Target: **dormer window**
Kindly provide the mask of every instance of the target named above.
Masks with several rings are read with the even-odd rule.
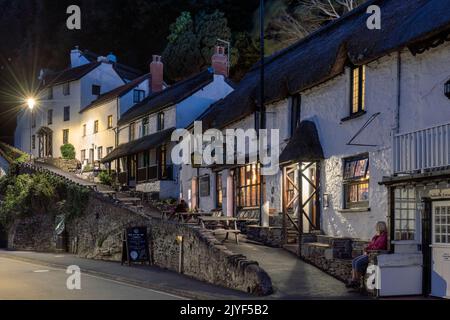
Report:
[[[351,116],[360,114],[365,112],[365,65],[356,67],[352,68],[351,75],[351,94],[350,98],[351,102]]]
[[[135,89],[133,92],[133,99],[134,103],[138,103],[142,101],[145,97],[145,92],[146,91],[142,90]]]
[[[68,83],[64,83],[63,86],[63,95],[66,96],[70,95],[70,82],[66,82]]]
[[[101,94],[101,86],[99,85],[92,85],[92,95],[97,95],[97,96]]]

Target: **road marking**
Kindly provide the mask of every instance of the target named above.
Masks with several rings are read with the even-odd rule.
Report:
[[[124,282],[100,276],[97,276],[86,272],[81,275],[96,278],[105,281],[113,282],[118,284],[135,288],[149,291],[168,296],[182,300],[192,300],[189,298],[170,293],[159,290],[153,289],[146,287],[131,284],[127,282]],[[39,266],[39,262],[46,263],[41,261],[35,262],[25,261],[4,256],[0,256],[0,260],[3,259],[31,265],[35,266]],[[63,271],[66,269],[63,267],[52,267],[49,269],[56,271]],[[37,270],[32,272],[48,272],[51,270],[47,270],[41,269],[43,270]]]
[[[51,271],[49,270],[35,270],[32,272],[37,273],[45,273]]]

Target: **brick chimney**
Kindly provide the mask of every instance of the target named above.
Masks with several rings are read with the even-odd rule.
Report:
[[[214,73],[217,75],[223,75],[224,77],[228,77],[228,57],[225,53],[225,47],[221,46],[216,46],[215,48],[215,52],[212,57],[212,68],[214,69]]]
[[[151,81],[151,85],[150,85],[152,93],[153,92],[158,92],[163,90],[163,64],[161,60],[161,56],[157,55],[153,55],[153,60],[150,65]]]

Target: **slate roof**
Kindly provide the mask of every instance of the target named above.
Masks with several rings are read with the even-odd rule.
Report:
[[[369,0],[369,1],[289,47],[265,59],[265,103],[270,104],[324,82],[344,72],[347,64],[362,65],[403,48],[407,47],[414,53],[418,52],[414,47],[425,40],[440,36],[449,39],[450,23],[450,1],[434,0]],[[233,92],[224,99],[215,103],[201,119],[205,130],[212,127],[220,129],[240,119],[250,115],[257,110],[259,103],[259,72],[257,64],[244,78]],[[369,16],[366,12],[369,5],[378,5],[381,9],[381,30],[368,30],[366,23]]]
[[[146,74],[128,83],[118,87],[112,90],[101,95],[95,100],[90,104],[81,110],[80,113],[82,113],[87,110],[97,107],[124,95],[131,91],[141,83],[147,79],[151,79],[151,74]]]
[[[46,74],[43,79],[43,85],[47,87],[48,86],[53,86],[64,83],[77,80],[81,78],[96,68],[102,63],[99,62],[91,62],[91,63],[83,65],[73,68],[69,68],[62,71],[51,73]]]
[[[284,164],[292,162],[302,162],[319,161],[324,159],[323,151],[321,145],[318,133],[314,122],[310,121],[302,121],[297,128],[287,145],[281,153],[279,159],[279,164]]]
[[[132,67],[119,63],[115,62],[114,64],[113,62],[113,68],[119,75],[122,79],[132,80],[136,78],[141,76],[143,73],[142,71]],[[87,59],[92,62],[98,61],[97,60],[99,56],[99,55],[95,53],[88,50],[83,50],[82,55]]]
[[[207,69],[185,80],[179,82],[159,92],[153,94],[131,108],[123,114],[117,124],[121,125],[141,117],[145,115],[153,113],[175,104],[185,99],[203,88],[214,80],[214,76],[213,72]]]
[[[165,130],[149,135],[143,137],[118,146],[110,153],[101,160],[103,164],[104,163],[109,162],[127,155],[137,154],[137,153],[157,147],[161,145],[169,139],[171,135],[175,128],[170,128]]]

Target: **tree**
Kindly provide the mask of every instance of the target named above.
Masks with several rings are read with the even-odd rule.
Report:
[[[355,8],[367,0],[274,0],[266,5],[265,28],[266,51],[265,54],[269,55],[286,47],[298,41],[327,23],[340,17]],[[259,11],[254,12],[254,26],[252,36],[254,41],[259,41]]]
[[[231,31],[228,26],[227,21],[223,13],[216,10],[212,13],[201,12],[193,18],[189,12],[183,12],[170,27],[170,34],[167,39],[168,43],[163,53],[163,59],[165,63],[165,75],[172,81],[178,81],[202,70],[206,67],[211,65],[211,57],[218,39],[230,40],[231,36]]]

